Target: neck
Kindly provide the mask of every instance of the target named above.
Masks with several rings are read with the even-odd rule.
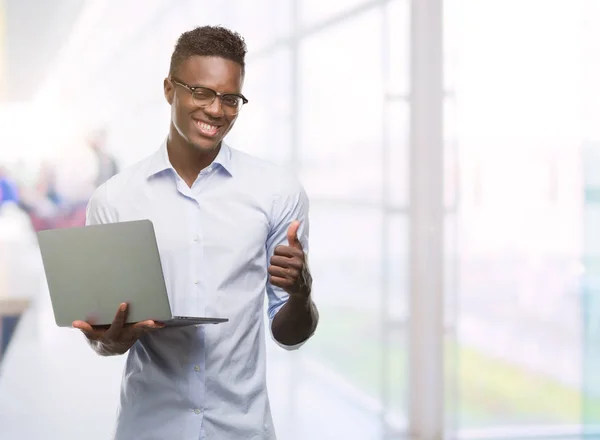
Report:
[[[213,150],[203,151],[195,146],[189,144],[179,137],[176,137],[170,134],[167,141],[167,149],[169,159],[174,169],[190,187],[203,169],[207,167],[213,162],[220,150],[221,144],[217,145]]]

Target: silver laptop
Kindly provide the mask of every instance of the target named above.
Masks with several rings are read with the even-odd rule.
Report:
[[[133,221],[81,227],[40,231],[37,235],[54,314],[57,325],[63,327],[71,326],[73,321],[93,319],[95,326],[110,326],[121,302],[128,302],[127,324],[151,319],[162,322],[167,326],[181,326],[227,322],[227,318],[207,317],[173,316],[168,297],[153,224],[150,220]]]

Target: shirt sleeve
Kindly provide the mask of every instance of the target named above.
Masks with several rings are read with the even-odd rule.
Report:
[[[309,247],[309,201],[305,190],[299,181],[294,179],[288,182],[286,186],[274,199],[271,220],[271,226],[267,242],[267,267],[270,263],[270,260],[274,253],[276,247],[280,245],[288,245],[287,236],[287,231],[291,223],[295,220],[301,221],[298,231],[298,238],[308,259]],[[288,300],[289,294],[281,288],[274,285],[267,281],[266,292],[267,290],[268,304],[269,330],[272,338],[277,344],[288,350],[297,349],[307,341],[291,346],[283,345],[273,337],[271,326],[275,316]]]
[[[103,184],[94,191],[86,207],[86,225],[94,225],[118,222],[116,213],[109,203],[108,198],[107,185]]]

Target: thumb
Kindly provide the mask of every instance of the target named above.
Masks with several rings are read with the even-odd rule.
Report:
[[[287,239],[290,246],[295,247],[302,250],[302,246],[299,240],[297,235],[300,224],[299,220],[294,220],[290,225],[287,232]]]

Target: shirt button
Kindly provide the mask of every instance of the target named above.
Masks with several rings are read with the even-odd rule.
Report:
[[[200,241],[199,240],[199,236],[197,235],[195,236],[194,236],[193,240],[196,242]]]
[[[195,280],[194,283],[194,284],[198,285],[199,284],[199,280]]]
[[[199,408],[195,408],[197,409],[194,409],[194,413],[198,415],[202,412],[201,411]]]
[[[200,371],[200,366],[196,365],[194,368],[195,371],[198,372]]]

